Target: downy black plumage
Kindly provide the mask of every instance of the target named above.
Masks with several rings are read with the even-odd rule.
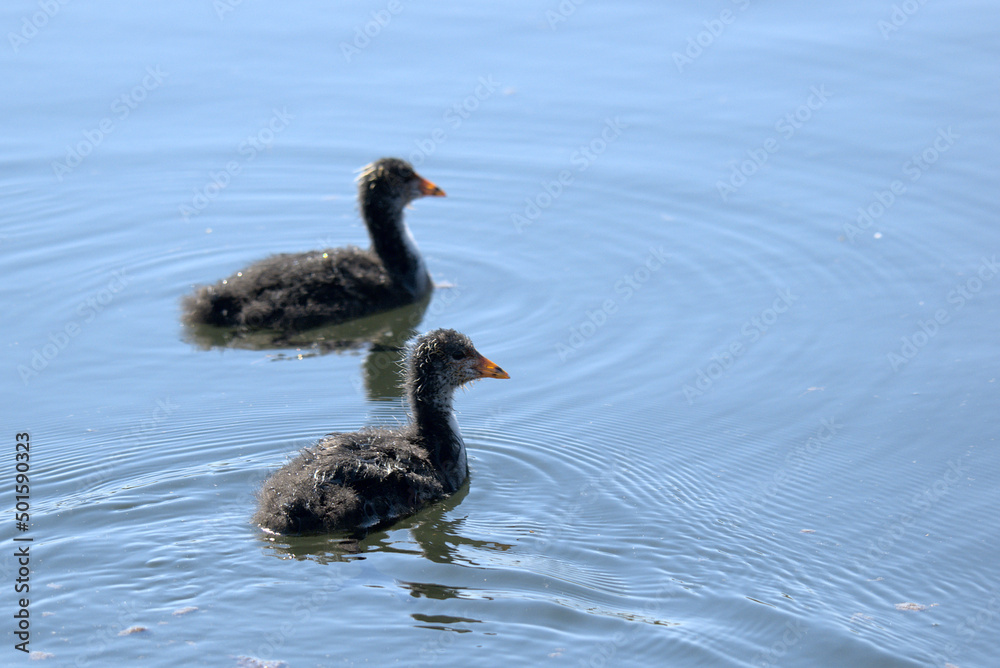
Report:
[[[205,324],[226,327],[299,331],[321,325],[342,322],[419,301],[433,289],[433,283],[403,217],[404,206],[421,196],[445,196],[444,191],[417,174],[408,162],[393,158],[383,158],[363,168],[358,180],[359,207],[371,240],[371,248],[364,250],[354,247],[275,255],[260,261],[213,285],[201,287],[183,301],[184,321],[192,325]]]
[[[405,387],[411,413],[411,423],[400,429],[367,428],[357,432],[329,434],[269,477],[258,492],[258,508],[253,521],[270,532],[289,533],[369,529],[385,525],[412,513],[428,503],[454,493],[468,476],[465,446],[452,409],[453,392],[467,382],[481,378],[510,378],[506,372],[477,352],[469,338],[451,329],[439,329],[417,338],[409,357]]]

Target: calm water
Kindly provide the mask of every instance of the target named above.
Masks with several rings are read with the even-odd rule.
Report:
[[[13,510],[14,434],[31,432],[31,526],[31,646],[48,665],[367,665],[989,666],[1000,648],[998,385],[1000,142],[1000,11],[994,2],[718,2],[356,3],[177,2],[160,5],[16,1],[0,9],[4,139],[0,170],[4,327],[2,506]],[[449,500],[353,546],[325,537],[268,541],[250,523],[255,487],[294,452],[327,432],[402,421],[393,351],[408,334],[441,326],[459,328],[513,378],[479,383],[457,398],[471,464],[471,484]],[[179,298],[267,254],[365,241],[354,200],[354,170],[382,154],[407,157],[449,197],[417,202],[407,216],[439,288],[428,304],[325,336],[354,344],[272,349],[197,339],[179,325]],[[13,647],[14,522],[4,521],[4,664],[26,658]]]

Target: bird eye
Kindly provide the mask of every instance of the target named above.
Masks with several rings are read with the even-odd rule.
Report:
[[[459,350],[455,350],[451,354],[452,359],[459,361],[465,358],[466,356],[464,352]]]

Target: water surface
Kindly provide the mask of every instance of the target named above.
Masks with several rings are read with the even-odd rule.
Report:
[[[987,666],[995,657],[1000,608],[997,356],[998,290],[998,11],[992,3],[685,3],[301,4],[293,7],[225,0],[153,6],[70,3],[42,21],[37,2],[8,2],[0,12],[6,148],[1,157],[4,381],[6,439],[26,430],[32,438],[32,648],[55,665],[458,665],[574,665]],[[456,398],[472,468],[469,485],[448,500],[356,544],[326,536],[269,540],[250,524],[256,486],[299,449],[328,432],[405,420],[398,392],[398,346],[409,334],[443,326],[460,329],[512,379],[479,383]],[[425,306],[326,334],[328,346],[300,340],[282,348],[197,339],[178,322],[181,296],[270,253],[365,242],[351,182],[358,168],[383,154],[408,158],[449,197],[416,202],[407,217],[439,288]],[[7,529],[0,569],[13,580],[13,529]]]

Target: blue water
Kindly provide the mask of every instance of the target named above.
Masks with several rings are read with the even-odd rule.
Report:
[[[1,564],[8,615],[16,609],[14,537],[31,537],[31,651],[49,665],[235,666],[424,665],[993,666],[1000,627],[998,395],[1000,110],[1000,8],[989,2],[703,3],[601,2],[281,4],[230,0],[159,4],[6,2],[0,12],[0,101],[6,126],[0,169],[5,372],[0,383],[8,455],[0,465],[3,507],[14,511],[14,434],[31,433],[31,527],[20,534],[5,514]],[[470,484],[453,497],[355,545],[330,536],[270,540],[250,524],[256,486],[289,457],[327,432],[404,421],[392,346],[409,334],[443,326],[463,330],[512,380],[481,382],[456,398],[472,467]],[[180,297],[267,254],[365,242],[352,185],[357,168],[384,154],[407,158],[449,197],[417,202],[406,215],[439,288],[427,307],[329,333],[326,340],[353,339],[345,348],[304,340],[284,349],[198,340],[179,323]],[[23,660],[9,615],[3,664]]]

